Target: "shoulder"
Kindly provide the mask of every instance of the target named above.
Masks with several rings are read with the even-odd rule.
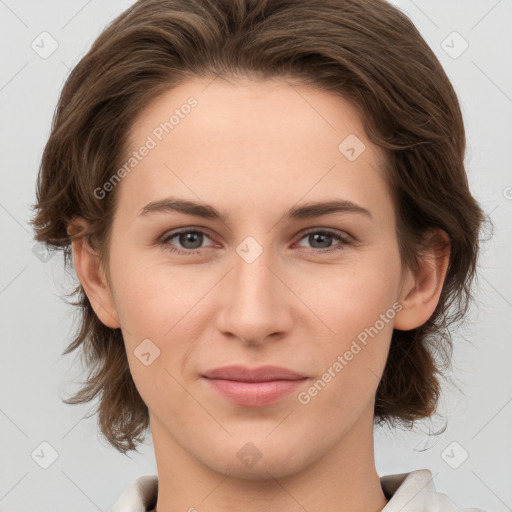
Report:
[[[392,497],[387,504],[382,510],[382,512],[479,512],[485,512],[484,510],[476,508],[467,509],[460,509],[456,505],[445,493],[438,492],[435,488],[431,471],[426,469],[422,469],[406,473],[380,476],[381,486],[386,494]]]
[[[158,488],[158,479],[157,475],[145,475],[139,477],[128,486],[121,495],[110,510],[110,512],[146,512],[152,509],[156,505],[156,501]]]

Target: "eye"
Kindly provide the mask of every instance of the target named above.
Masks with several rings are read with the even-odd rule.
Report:
[[[162,239],[161,244],[169,251],[185,255],[195,254],[201,252],[200,249],[204,248],[203,245],[204,238],[210,238],[204,231],[197,229],[192,229],[188,228],[169,233]],[[183,248],[176,247],[176,243],[180,244]],[[170,242],[174,239],[178,240],[174,243]]]
[[[346,236],[334,231],[314,229],[307,232],[300,240],[306,239],[308,243],[313,245],[313,249],[323,253],[336,251],[341,250],[347,245],[351,245],[351,241],[347,234]],[[334,246],[331,245],[333,240],[337,240],[339,243]]]
[[[161,239],[160,243],[165,249],[178,254],[185,255],[192,255],[200,253],[205,247],[203,244],[206,238],[211,239],[204,231],[200,229],[185,228],[168,233]],[[306,239],[308,243],[312,244],[312,250],[322,253],[327,253],[342,250],[348,245],[352,243],[350,237],[333,231],[315,228],[305,233],[299,241]],[[332,247],[333,240],[340,242]],[[298,246],[303,247],[299,242]]]

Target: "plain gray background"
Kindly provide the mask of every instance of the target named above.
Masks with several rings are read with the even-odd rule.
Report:
[[[85,378],[74,355],[60,356],[75,329],[77,317],[59,296],[72,290],[74,274],[64,271],[60,254],[49,258],[34,243],[28,221],[32,216],[29,206],[35,199],[36,175],[60,90],[70,71],[110,20],[134,2],[130,1],[71,0],[33,1],[0,0],[0,47],[2,63],[0,79],[2,184],[0,188],[1,255],[0,278],[1,336],[0,385],[0,512],[83,511],[109,510],[125,487],[139,475],[157,473],[149,435],[139,454],[123,456],[110,447],[97,430],[96,417],[84,418],[92,406],[68,406],[60,401],[76,388],[76,379]],[[454,337],[453,369],[440,404],[440,417],[418,424],[416,432],[376,430],[376,458],[379,475],[429,468],[433,473],[435,486],[462,507],[481,507],[489,511],[512,511],[512,412],[511,359],[512,274],[510,270],[512,201],[511,143],[512,139],[512,0],[393,0],[410,17],[438,57],[456,89],[463,111],[468,136],[467,167],[471,189],[495,225],[494,238],[483,247],[475,305],[465,327]],[[428,431],[442,426],[448,418],[447,431],[436,437],[428,437]]]

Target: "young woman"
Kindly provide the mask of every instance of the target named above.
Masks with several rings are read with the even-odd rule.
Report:
[[[67,352],[82,349],[90,368],[89,380],[68,403],[82,403],[97,397],[100,430],[118,451],[134,450],[150,427],[159,475],[140,477],[118,498],[114,512],[235,511],[409,512],[458,510],[446,495],[436,492],[429,469],[378,477],[373,454],[373,425],[408,423],[434,414],[440,390],[438,356],[450,346],[447,327],[466,313],[477,258],[479,229],[485,216],[469,190],[464,165],[465,133],[457,96],[437,59],[406,15],[382,0],[146,0],[135,3],[106,28],[72,72],[64,86],[42,162],[34,223],[37,240],[62,249],[76,270],[82,323]]]

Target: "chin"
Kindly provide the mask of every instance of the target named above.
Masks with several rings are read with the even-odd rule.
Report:
[[[232,459],[224,461],[226,463],[221,465],[217,459],[214,466],[209,465],[212,470],[235,479],[250,481],[269,481],[275,479],[279,479],[294,475],[302,470],[305,465],[305,461],[291,460],[285,455],[281,456],[275,453],[271,456],[263,457],[251,467],[246,467],[237,460],[233,461]]]
[[[287,477],[297,473],[312,463],[317,459],[305,443],[298,443],[292,437],[288,437],[288,443],[276,437],[272,443],[267,437],[268,431],[266,431],[259,436],[252,436],[246,435],[243,440],[235,438],[226,443],[217,445],[218,449],[211,453],[206,459],[203,454],[196,454],[197,459],[202,459],[204,464],[218,473],[242,480],[261,481]]]

